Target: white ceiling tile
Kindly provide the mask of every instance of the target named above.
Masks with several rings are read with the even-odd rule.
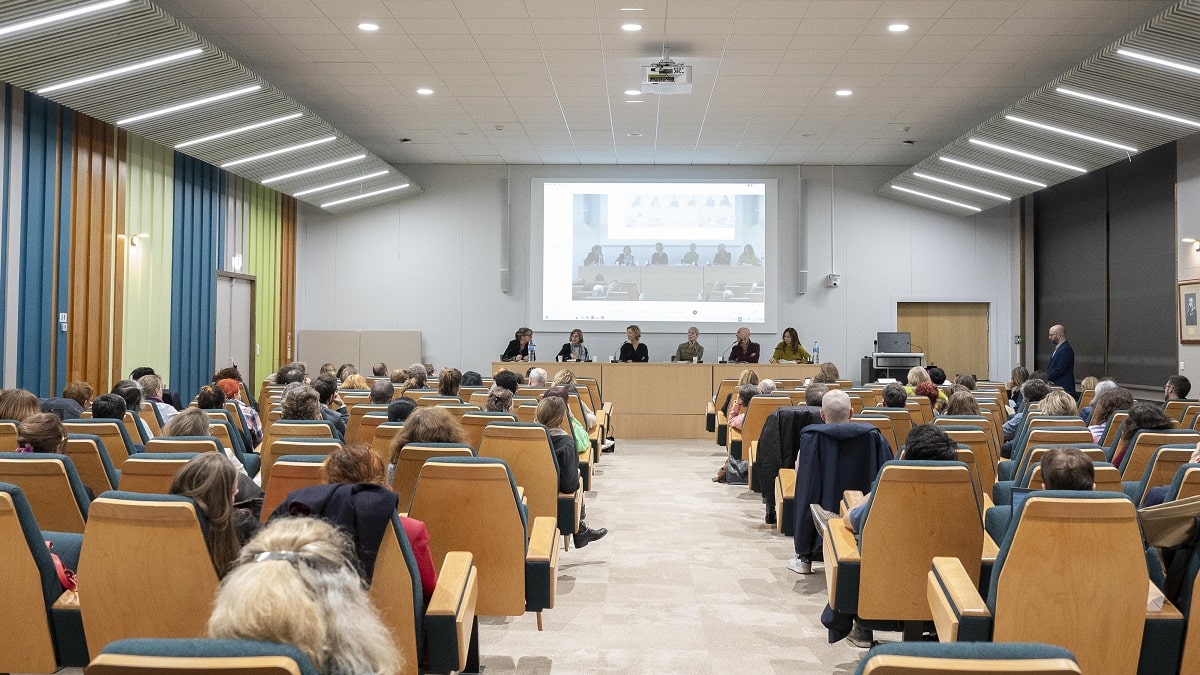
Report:
[[[464,21],[455,16],[440,18],[419,18],[405,19],[401,18],[401,22],[407,34],[411,36],[444,35],[457,34],[466,34],[470,32]]]
[[[809,4],[808,0],[743,0],[736,9],[736,16],[740,19],[767,19],[802,18],[808,10]]]
[[[810,5],[805,17],[820,18],[869,18],[875,15],[883,3],[877,0],[814,0]]]
[[[1008,18],[1017,14],[1025,5],[1030,4],[1025,0],[959,0],[945,13],[944,18]]]
[[[955,0],[885,0],[873,15],[878,18],[895,19],[926,19],[942,17],[953,5]]]
[[[859,35],[869,23],[869,19],[849,18],[816,18],[810,19],[806,18],[797,29],[796,38],[801,40],[804,36],[819,35]]]

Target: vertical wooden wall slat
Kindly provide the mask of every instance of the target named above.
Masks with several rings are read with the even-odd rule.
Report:
[[[291,196],[281,195],[280,277],[280,287],[279,298],[280,308],[279,331],[279,348],[280,361],[295,361],[296,287],[297,213],[297,200]]]
[[[122,322],[121,372],[126,373],[139,366],[149,366],[169,381],[171,366],[171,342],[163,337],[170,335],[173,264],[173,236],[174,150],[131,134],[128,141],[128,204],[126,230],[129,237],[144,233],[150,236],[141,240],[137,247],[129,248],[127,255]]]

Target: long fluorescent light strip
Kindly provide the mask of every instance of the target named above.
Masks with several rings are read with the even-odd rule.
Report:
[[[992,149],[1028,159],[1045,163],[1081,173],[1087,173],[1086,169],[1060,162],[1047,158],[1000,145],[973,138],[969,142],[987,147]]]
[[[966,168],[1036,186],[1040,188],[1046,188],[1047,184],[1025,178],[1015,175],[948,157],[943,156],[939,158],[943,161],[962,166]]]
[[[18,23],[0,27],[0,36],[6,35],[92,13],[127,3],[130,0],[107,0],[107,1],[85,6],[62,12]]]
[[[915,190],[895,185],[891,185],[892,188],[898,190],[941,202],[968,209],[977,212],[982,212],[981,208],[947,199]]]
[[[1126,49],[1118,49],[1117,53],[1124,56],[1182,71],[1196,75],[1200,75],[1200,68],[1173,61]]]
[[[181,52],[129,65],[41,88],[36,91],[37,94],[43,94],[117,76],[150,68],[200,54],[203,50],[199,47]]]
[[[210,141],[256,129],[287,121],[301,117],[303,113],[295,113],[284,116],[225,131],[180,143],[174,146],[176,149]]]
[[[279,155],[334,141],[338,137],[334,136],[329,136],[318,139],[256,155],[232,161],[221,165],[221,169]]]
[[[1005,115],[1006,119],[1027,125],[1079,139],[1084,140],[1130,152],[1138,152],[1137,148],[1107,140],[1034,121],[1013,115]]]
[[[1011,201],[1012,197],[997,193],[992,192],[964,184],[919,172],[913,172],[914,176],[927,180],[944,184],[959,188],[1006,201]]]
[[[1172,115],[1149,109],[1136,106],[1062,87],[1057,87],[1057,92],[1126,110],[1139,113],[1193,127],[1200,128],[1200,122],[1193,120]]]
[[[265,184],[294,177],[357,161],[366,158],[365,154],[358,155],[297,171],[265,179],[260,183]]]
[[[122,126],[136,122],[219,101],[250,93],[262,89],[260,84],[225,92],[216,95],[171,106],[161,109],[133,116],[116,122],[116,126]]]
[[[325,185],[293,193],[292,197],[298,197],[304,195],[309,194],[366,180],[388,174],[390,170],[387,169],[352,178],[339,181]]]
[[[398,185],[351,197],[341,199],[321,204],[321,208],[325,208],[378,195],[410,187],[409,183]]]

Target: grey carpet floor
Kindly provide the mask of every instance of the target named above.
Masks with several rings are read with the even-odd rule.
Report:
[[[678,441],[620,440],[615,454],[605,455],[597,468],[594,491],[586,495],[589,526],[609,528],[609,536],[582,549],[560,552],[556,607],[543,613],[544,631],[538,633],[534,614],[513,618],[481,618],[481,658],[487,675],[509,674],[634,673],[852,673],[865,652],[844,641],[830,646],[818,618],[826,600],[824,574],[799,576],[785,566],[793,554],[792,540],[764,524],[761,497],[743,487],[710,482],[725,454],[709,440]]]

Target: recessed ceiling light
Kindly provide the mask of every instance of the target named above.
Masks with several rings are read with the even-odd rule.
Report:
[[[198,138],[181,143],[174,146],[177,149],[245,132],[298,118],[303,114],[298,112],[272,119]]]
[[[998,193],[992,192],[964,184],[934,176],[920,172],[914,172],[913,175],[923,179],[951,186],[1007,201],[1011,201],[1012,197]]]
[[[843,97],[850,96],[853,94],[853,91],[848,89],[842,89],[835,91],[835,95]]]
[[[264,179],[261,183],[265,184],[298,176],[357,161],[366,158],[365,153],[354,156],[315,166],[285,174]]]
[[[1013,155],[1055,166],[1080,173],[1087,173],[1087,169],[1061,162],[1048,158],[1001,145],[972,138],[968,142]]]
[[[140,121],[223,100],[250,93],[262,89],[260,84],[239,89],[171,106],[157,110],[133,116],[116,122],[117,127]]]
[[[298,197],[304,195],[358,182],[381,176],[390,173],[390,169],[386,169],[351,178],[338,181],[317,187],[293,193],[292,197]]]
[[[1062,87],[1057,87],[1056,91],[1060,93],[1126,110],[1143,114],[1189,126],[1200,128],[1200,122],[1144,108]]]
[[[642,25],[634,23],[628,23],[621,26],[622,30],[630,32],[634,32],[642,30]]]
[[[621,11],[644,11],[644,8],[638,7],[623,7],[622,6]]]
[[[1117,53],[1121,55],[1178,70],[1192,74],[1200,75],[1200,68],[1174,61],[1157,57],[1126,49],[1118,49]]]
[[[35,93],[42,94],[110,78],[142,70],[197,55],[203,52],[201,48],[195,48],[184,51],[136,63],[45,87],[38,89]]]
[[[624,91],[624,94],[628,96],[633,96],[640,95],[642,92],[636,89],[629,89]]]
[[[626,133],[626,136],[631,137],[641,137],[644,135],[641,133],[634,132],[633,132]]]
[[[358,23],[358,28],[363,31],[371,32],[378,31],[380,27],[376,23],[364,22],[359,24]]]
[[[1047,187],[1046,184],[1019,176],[990,168],[970,163],[957,159],[942,156],[940,160],[970,169],[997,176],[1043,188]]]
[[[57,13],[46,15],[36,18],[0,27],[0,35],[7,35],[58,22],[128,3],[131,0],[108,0],[103,2],[96,3]]]
[[[920,196],[929,199],[949,204],[977,212],[982,212],[981,208],[926,193],[892,184],[893,189]]]
[[[888,30],[895,33],[904,32],[909,30],[910,26],[904,23],[895,23],[888,26]]]
[[[629,103],[643,103],[646,101],[642,100],[627,100],[624,102]]]
[[[336,136],[329,136],[310,141],[243,158],[222,164],[220,168],[225,168],[275,156],[330,142],[336,140]]]
[[[1023,124],[1068,136],[1127,151],[1128,152],[1138,152],[1137,148],[1092,136],[1050,125],[1030,120],[1014,115],[1005,115],[1006,119]]]
[[[402,189],[409,187],[410,184],[407,183],[355,196],[337,200],[321,204],[322,209],[332,206],[374,196]]]
[[[434,92],[434,90],[427,88],[420,88],[415,91],[420,95],[425,96],[432,95]]]

